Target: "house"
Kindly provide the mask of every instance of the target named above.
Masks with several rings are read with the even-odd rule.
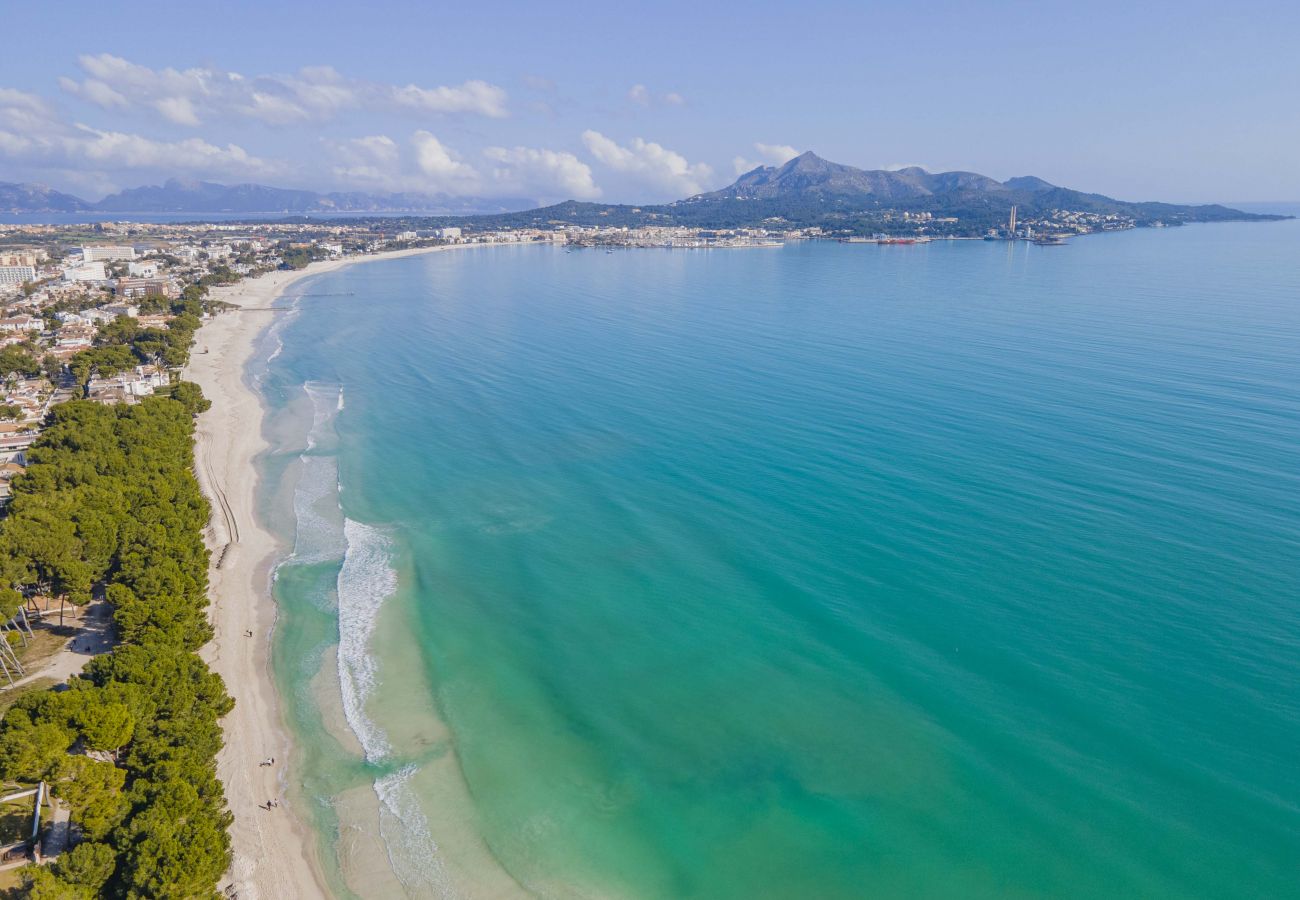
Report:
[[[20,451],[24,451],[30,447],[40,435],[38,433],[32,431],[11,435],[0,435],[0,453]]]
[[[152,395],[157,388],[163,387],[170,383],[170,378],[167,372],[158,366],[146,365],[136,367],[133,371],[105,378],[95,378],[90,381],[87,388],[88,399],[103,403],[134,403],[141,397]]]
[[[112,304],[82,311],[81,316],[84,322],[97,325],[111,322],[121,315],[132,316],[138,312],[138,307],[130,304]]]
[[[39,332],[44,330],[44,319],[28,315],[20,315],[15,317],[0,318],[0,333],[29,332]]]

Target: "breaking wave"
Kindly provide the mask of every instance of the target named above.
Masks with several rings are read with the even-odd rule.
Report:
[[[337,582],[339,629],[338,667],[345,718],[361,744],[367,762],[375,763],[382,760],[392,751],[386,734],[365,712],[365,702],[378,684],[378,667],[370,651],[370,642],[375,630],[380,606],[397,589],[397,576],[392,564],[391,546],[385,534],[377,528],[345,518],[344,533],[347,548]]]
[[[329,446],[335,439],[334,424],[338,407],[334,397],[342,398],[342,390],[340,386],[309,382],[303,386],[313,405],[313,422],[306,441],[306,448],[300,456],[301,469],[294,493],[295,543],[291,560],[296,563],[309,564],[343,559],[346,547],[341,510],[338,503],[339,485],[339,471],[336,457],[318,452],[322,445]]]
[[[414,896],[452,897],[451,885],[439,858],[437,845],[431,835],[427,821],[410,782],[419,769],[414,765],[406,765],[397,771],[377,779],[374,786],[380,805],[380,832],[388,852],[389,860],[393,870],[408,892]]]
[[[372,720],[364,708],[368,699],[379,686],[378,668],[371,646],[381,606],[397,590],[397,574],[393,567],[391,543],[385,533],[376,527],[345,518],[346,555],[338,577],[339,644],[337,657],[344,715],[362,747],[366,760],[374,765],[388,760],[393,750],[384,729]],[[373,787],[380,804],[380,831],[393,871],[411,896],[451,897],[451,888],[420,803],[410,783],[419,768],[410,764],[375,779]]]

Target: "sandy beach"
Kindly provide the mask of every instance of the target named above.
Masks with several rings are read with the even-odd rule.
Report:
[[[291,747],[270,667],[271,638],[277,616],[269,586],[277,549],[277,539],[255,518],[257,477],[254,460],[267,446],[262,434],[264,411],[259,397],[246,382],[245,373],[259,335],[277,315],[266,308],[294,281],[356,263],[445,249],[425,248],[317,263],[299,271],[274,273],[211,291],[211,297],[242,308],[216,316],[201,328],[185,377],[199,384],[213,405],[197,422],[196,451],[197,476],[214,509],[207,536],[212,555],[210,591],[215,638],[201,651],[204,657],[222,677],[237,705],[223,721],[225,744],[217,762],[233,817],[233,865],[220,886],[244,898],[288,898],[328,896],[319,863],[316,838],[293,807],[285,787],[293,780]],[[276,809],[263,808],[271,798],[280,802]],[[273,757],[275,765],[259,765]]]

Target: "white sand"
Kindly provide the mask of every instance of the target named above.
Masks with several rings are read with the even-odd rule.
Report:
[[[217,762],[232,814],[233,865],[221,887],[233,886],[241,898],[275,900],[328,895],[319,865],[317,838],[291,806],[284,787],[292,781],[290,746],[270,668],[271,633],[277,616],[270,590],[271,569],[278,549],[276,538],[255,518],[257,477],[253,459],[267,447],[262,435],[263,406],[244,377],[257,337],[278,313],[264,311],[291,282],[357,262],[428,252],[424,249],[317,263],[297,272],[277,272],[211,291],[212,298],[249,308],[221,314],[200,329],[185,377],[200,384],[213,407],[197,421],[196,474],[214,509],[207,537],[214,557],[210,574],[214,638],[201,653],[224,680],[237,705],[223,721],[226,742]],[[273,797],[282,804],[276,810],[258,808]],[[260,761],[274,756],[276,765],[262,768]]]

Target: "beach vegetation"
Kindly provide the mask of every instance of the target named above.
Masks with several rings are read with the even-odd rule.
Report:
[[[47,781],[55,797],[69,805],[76,831],[85,841],[49,869],[28,874],[27,897],[210,897],[229,860],[229,817],[214,761],[223,740],[218,720],[234,706],[223,682],[195,652],[213,634],[206,614],[208,553],[201,536],[210,512],[193,474],[193,413],[207,404],[197,386],[187,385],[178,395],[148,397],[138,404],[106,406],[78,399],[52,408],[43,436],[31,447],[27,472],[14,479],[8,515],[0,524],[0,613],[16,610],[29,596],[55,594],[80,603],[100,594],[112,605],[120,644],[92,660],[63,690],[24,694],[0,720],[0,778],[24,782]],[[111,345],[130,354],[129,344]]]

